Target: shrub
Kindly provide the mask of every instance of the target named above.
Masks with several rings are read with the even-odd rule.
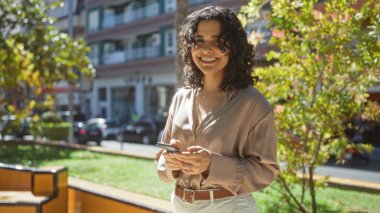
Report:
[[[39,124],[40,136],[45,137],[50,140],[63,140],[67,141],[68,140],[69,132],[71,127],[71,123],[69,122],[60,122],[56,123],[50,122],[44,122]]]

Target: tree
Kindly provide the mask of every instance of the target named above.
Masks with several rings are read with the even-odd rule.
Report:
[[[270,51],[267,55],[267,60],[273,62],[271,66],[254,69],[256,73],[262,80],[258,86],[274,107],[276,118],[276,125],[278,137],[278,160],[285,164],[277,180],[282,189],[283,200],[288,200],[290,205],[302,212],[317,212],[317,204],[316,191],[323,182],[316,181],[314,172],[316,167],[326,162],[331,155],[340,156],[349,142],[345,135],[345,130],[350,127],[347,121],[356,114],[361,113],[366,102],[366,89],[379,79],[380,47],[380,2],[375,0],[362,1],[348,0],[331,1],[303,0],[250,0],[247,6],[242,7],[241,13],[250,19],[255,19],[259,17],[263,6],[270,4],[271,11],[270,24],[273,33],[269,43],[278,49]],[[311,200],[311,206],[306,205],[305,198],[308,194]]]
[[[78,74],[72,70],[76,70],[86,76],[92,76],[95,72],[87,56],[89,49],[83,40],[79,40],[75,41],[65,33],[61,33],[52,25],[54,19],[46,15],[46,12],[59,4],[59,2],[49,5],[45,4],[43,0],[5,0],[0,2],[0,30],[2,34],[0,40],[0,114],[16,114],[26,116],[36,105],[36,100],[41,94],[43,88],[51,88],[54,83],[64,80],[72,84],[76,83],[78,78]]]

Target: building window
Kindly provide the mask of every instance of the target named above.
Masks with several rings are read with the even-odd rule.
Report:
[[[174,32],[170,31],[168,33],[168,45],[169,47],[173,46],[174,42],[173,39],[174,41],[173,37],[173,33]]]
[[[158,128],[163,128],[168,115],[168,112],[171,101],[175,91],[175,88],[172,86],[159,85],[155,86],[146,86],[145,89],[145,93],[144,102],[145,100],[144,112],[145,116],[153,120],[158,124]]]
[[[102,107],[101,110],[101,116],[99,117],[106,118],[107,116],[107,108],[106,107]]]
[[[90,49],[89,56],[90,59],[92,64],[95,66],[99,65],[99,48],[98,44],[92,44],[94,45],[90,45]]]
[[[166,0],[166,4],[165,4],[166,6],[165,11],[166,13],[170,13],[175,12],[176,8],[176,0]]]
[[[211,2],[211,0],[189,0],[188,3],[188,5],[194,5],[206,3]]]
[[[98,91],[98,97],[99,101],[106,101],[107,97],[106,90],[106,88],[99,88]]]
[[[108,43],[104,43],[104,52],[105,54],[110,53],[112,53],[116,51],[116,43],[110,42],[106,42]]]
[[[99,10],[92,10],[94,11],[90,11],[88,15],[88,30],[91,34],[91,32],[95,32],[99,30],[100,29],[99,18],[100,20],[99,13],[100,15]]]
[[[176,44],[175,31],[174,29],[171,29],[166,31],[165,36],[166,41],[165,42],[165,55],[167,56],[171,56],[175,55]]]
[[[52,16],[58,19],[65,18],[63,17],[68,16],[69,12],[69,8],[68,7],[69,3],[67,3],[71,0],[63,0],[65,1],[61,1],[64,3],[62,7],[57,7],[51,10],[47,11],[48,15],[51,16]],[[80,2],[78,6],[78,1],[72,1],[72,13],[75,13],[76,10],[79,10],[81,5],[80,6]],[[49,0],[51,1],[47,1],[50,3],[54,2],[54,0]]]
[[[133,87],[118,87],[116,88],[112,88],[111,91],[112,96],[111,97],[111,117],[113,121],[119,124],[123,124],[131,122],[133,120],[132,118],[135,113],[136,115],[135,108],[135,88]]]

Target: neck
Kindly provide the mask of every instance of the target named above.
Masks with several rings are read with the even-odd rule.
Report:
[[[222,77],[216,78],[214,77],[216,76],[209,76],[205,75],[204,77],[203,88],[202,90],[205,92],[213,93],[214,92],[219,92],[222,90],[219,87],[221,83],[223,78]]]

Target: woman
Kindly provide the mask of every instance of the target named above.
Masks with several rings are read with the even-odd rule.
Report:
[[[171,153],[164,151],[159,152],[158,171],[159,177],[166,182],[176,181],[176,186],[172,196],[172,203],[174,212],[258,212],[251,193],[267,186],[273,181],[279,169],[276,159],[276,140],[273,110],[258,90],[252,87],[258,79],[251,76],[254,54],[252,45],[248,43],[247,36],[236,15],[228,9],[221,7],[210,6],[194,12],[186,18],[179,35],[179,46],[185,67],[187,86],[176,93],[172,102],[163,136],[162,142],[171,144],[183,151]]]

